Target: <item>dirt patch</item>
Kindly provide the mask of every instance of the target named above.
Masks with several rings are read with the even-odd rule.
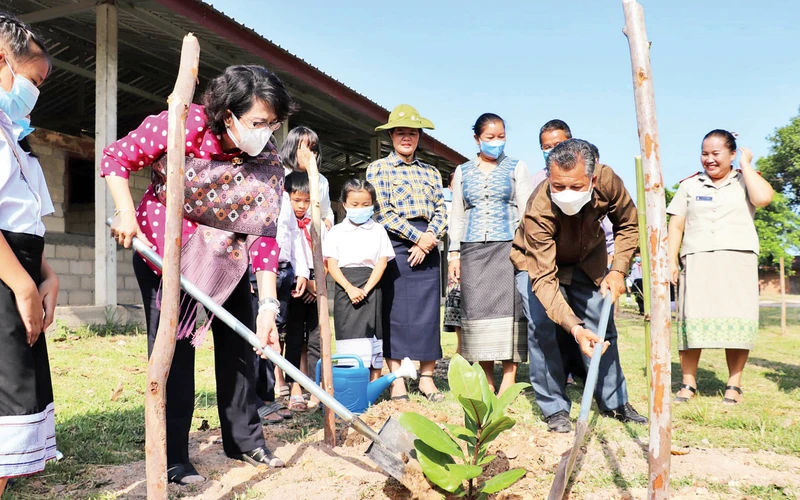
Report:
[[[268,446],[288,464],[284,469],[256,468],[228,458],[223,453],[219,430],[197,431],[190,435],[190,451],[194,464],[210,480],[201,485],[182,487],[170,485],[170,498],[202,499],[261,498],[312,500],[337,498],[406,500],[412,497],[407,489],[381,471],[364,455],[368,442],[354,431],[342,429],[340,446],[330,448],[321,443],[322,431],[310,436],[305,443],[290,443],[278,438],[286,435],[286,426],[265,427]],[[672,456],[672,479],[691,478],[686,485],[672,489],[672,499],[722,498],[742,499],[747,486],[779,487],[796,495],[800,492],[800,458],[742,449],[684,448],[685,455]],[[590,500],[646,498],[646,444],[633,439],[607,443],[597,436],[592,436],[577,464],[568,498]],[[487,468],[487,477],[514,468],[525,468],[527,475],[496,499],[534,499],[546,497],[561,455],[572,447],[573,434],[549,434],[543,424],[521,422],[494,442],[489,451],[498,456]],[[94,494],[136,499],[146,497],[144,460],[117,467],[98,467],[87,472],[83,486],[54,490],[52,495],[84,498]],[[377,431],[387,418],[409,410],[419,413],[439,423],[463,424],[457,416],[450,416],[433,406],[406,401],[385,401],[373,407],[361,418]],[[599,470],[606,476],[611,469],[615,471],[615,489],[599,491],[591,486]],[[724,486],[727,493],[720,493],[720,486]]]

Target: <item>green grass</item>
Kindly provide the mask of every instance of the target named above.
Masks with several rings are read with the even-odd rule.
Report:
[[[57,485],[69,485],[69,491],[88,491],[98,487],[90,472],[93,466],[122,464],[142,459],[144,455],[144,414],[143,410],[147,344],[145,335],[135,327],[108,324],[69,330],[62,327],[48,340],[55,394],[58,449],[67,457],[58,463],[49,465],[43,473],[16,483],[6,492],[9,499],[49,498]],[[736,407],[726,407],[719,404],[728,374],[723,351],[704,351],[700,365],[698,398],[692,402],[674,407],[673,443],[677,446],[698,446],[772,451],[780,454],[800,456],[800,379],[800,309],[788,309],[789,334],[780,336],[778,308],[762,308],[761,313],[761,333],[744,374],[744,403]],[[617,320],[622,364],[626,374],[631,402],[641,413],[647,410],[644,336],[641,317],[629,314],[632,309],[624,308],[625,313]],[[214,378],[212,341],[210,336],[196,353],[196,406],[192,429],[197,429],[205,419],[212,429],[219,426]],[[648,479],[640,474],[625,477],[613,468],[613,456],[607,455],[609,469],[593,473],[589,481],[574,488],[575,495],[595,489],[645,487]],[[592,418],[592,435],[602,443],[629,440],[647,442],[648,432],[646,427],[622,426],[610,419]],[[321,414],[317,412],[292,423],[279,438],[293,442],[307,441],[321,426]],[[517,420],[529,425],[540,425],[541,415],[531,395],[517,399],[510,409]],[[743,487],[738,490],[757,498],[768,499],[786,498],[780,488]],[[460,415],[460,407],[449,399],[445,404],[436,406],[411,390],[412,399],[453,416]],[[457,347],[455,334],[443,333],[442,340],[445,357],[451,357]],[[681,382],[677,353],[673,348],[672,385],[673,393]],[[519,367],[518,381],[528,381],[528,364]],[[579,402],[581,387],[572,386],[568,391],[573,401]],[[673,488],[692,483],[686,477],[673,481]],[[438,378],[437,384],[443,391],[447,389],[446,381]],[[122,392],[114,401],[111,396],[122,383]],[[255,492],[247,491],[238,498],[254,498]],[[573,404],[573,417],[577,416],[580,407]],[[500,369],[498,364],[496,376],[499,381]],[[727,490],[727,486],[709,485]]]

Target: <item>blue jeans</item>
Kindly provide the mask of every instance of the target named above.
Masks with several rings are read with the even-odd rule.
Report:
[[[569,342],[574,342],[570,334],[559,327],[547,316],[544,308],[531,289],[531,283],[527,272],[516,272],[516,284],[522,299],[524,312],[528,322],[528,338],[530,370],[530,379],[537,403],[545,418],[560,411],[570,412],[571,402],[566,395],[566,375],[558,336],[565,336]],[[612,343],[601,359],[594,397],[601,411],[615,409],[628,402],[627,387],[620,363],[617,342],[617,333],[612,314],[604,338]],[[584,272],[576,269],[571,284],[561,286],[561,290],[576,315],[584,320],[586,328],[596,332],[603,300],[599,289]],[[588,369],[590,358],[583,356],[584,365]]]

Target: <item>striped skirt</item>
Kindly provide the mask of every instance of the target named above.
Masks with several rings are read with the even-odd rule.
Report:
[[[526,362],[528,357],[527,336],[527,326],[522,307],[521,299],[515,285],[514,267],[508,257],[511,249],[511,242],[461,243],[461,304],[462,354],[469,362],[510,360],[516,362]]]
[[[758,269],[758,257],[754,252],[736,251],[712,251],[687,255],[682,259],[683,267],[679,281],[678,300],[677,337],[679,350],[716,348],[739,349],[753,349],[757,337],[759,324]]]
[[[33,347],[28,345],[26,329],[18,312],[14,295],[4,283],[0,282],[0,370],[0,478],[24,476],[43,471],[46,461],[56,458],[53,393],[45,335],[41,334]],[[44,239],[38,236],[2,231],[6,239],[20,263],[37,284],[41,282],[41,268]]]

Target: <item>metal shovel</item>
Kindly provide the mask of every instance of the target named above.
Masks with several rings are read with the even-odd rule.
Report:
[[[585,437],[588,431],[588,417],[597,381],[604,340],[613,302],[609,291],[604,298],[596,334],[600,337],[600,341],[595,344],[593,353],[588,370],[582,399],[580,412],[576,427],[574,443],[569,453],[564,455],[558,467],[549,495],[547,500],[561,500],[564,495],[567,483],[574,467],[580,449],[583,445]]]
[[[181,275],[180,280],[181,287],[191,296],[255,348],[260,349],[264,355],[284,371],[290,377],[315,396],[345,422],[372,442],[367,452],[368,456],[387,473],[402,483],[407,485],[406,465],[409,460],[415,459],[413,442],[416,437],[407,431],[396,420],[389,418],[379,434],[283,357],[268,346],[263,346],[255,334],[228,311],[215,302],[195,285]],[[132,246],[137,252],[160,269],[163,265],[161,257],[139,239],[133,238]],[[110,227],[112,222],[111,218],[107,223]]]

